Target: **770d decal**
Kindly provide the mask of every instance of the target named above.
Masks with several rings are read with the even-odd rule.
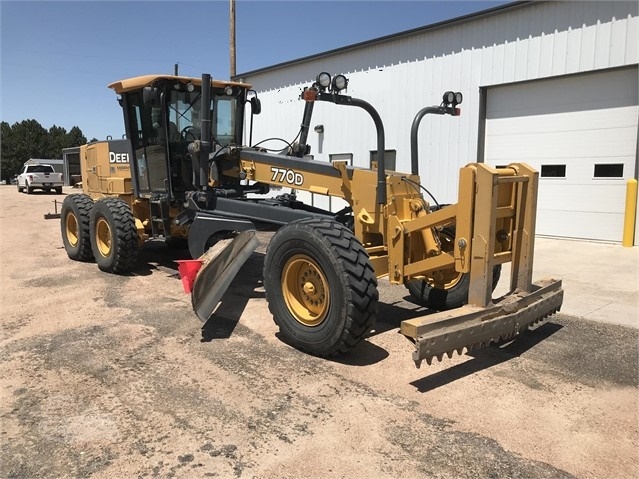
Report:
[[[289,169],[273,167],[271,167],[272,176],[271,181],[283,183],[287,183],[291,185],[301,186],[304,182],[304,178],[302,174]]]

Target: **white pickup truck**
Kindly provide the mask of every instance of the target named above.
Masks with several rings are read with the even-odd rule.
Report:
[[[26,191],[27,194],[31,194],[35,189],[41,189],[48,193],[53,189],[58,194],[62,194],[63,180],[62,173],[56,173],[51,165],[45,164],[38,164],[32,163],[30,164],[25,164],[21,172],[17,178],[17,186],[18,192]]]

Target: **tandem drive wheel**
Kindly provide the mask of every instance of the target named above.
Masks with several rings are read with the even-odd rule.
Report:
[[[91,213],[90,221],[91,243],[92,251],[99,268],[103,271],[117,274],[129,272],[135,267],[138,255],[138,236],[134,217],[127,203],[118,198],[103,198],[95,203]]]
[[[74,194],[66,197],[63,202],[61,210],[61,233],[65,249],[69,258],[78,261],[88,261],[94,258],[91,248],[90,235],[90,216],[93,205],[93,201],[88,195],[82,194]]]

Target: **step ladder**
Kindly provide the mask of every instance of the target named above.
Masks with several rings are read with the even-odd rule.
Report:
[[[170,237],[169,205],[165,197],[155,197],[150,199],[151,232],[152,237],[164,236],[166,238]]]

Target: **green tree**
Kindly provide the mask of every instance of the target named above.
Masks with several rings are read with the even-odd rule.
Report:
[[[79,127],[75,126],[71,128],[68,134],[68,142],[66,148],[71,147],[80,146],[87,143],[87,139],[84,135]]]
[[[16,158],[14,150],[15,150],[14,146],[12,130],[10,126],[7,122],[2,121],[0,125],[0,146],[1,150],[0,157],[0,179],[9,179],[21,165]]]
[[[46,158],[61,158],[62,154],[62,149],[67,147],[68,140],[68,136],[67,132],[65,128],[54,125],[49,129],[49,136],[48,141]]]
[[[1,150],[2,164],[0,170],[0,174],[4,180],[18,173],[24,162],[31,158],[39,158],[41,153],[46,153],[48,137],[48,132],[35,120],[30,119],[12,125],[8,131],[3,130]]]
[[[68,133],[65,128],[54,125],[47,131],[37,120],[29,119],[10,125],[6,122],[1,122],[0,129],[0,179],[8,179],[19,172],[24,162],[32,158],[53,159],[62,157],[62,149],[86,144],[87,140],[79,127],[74,126]]]

